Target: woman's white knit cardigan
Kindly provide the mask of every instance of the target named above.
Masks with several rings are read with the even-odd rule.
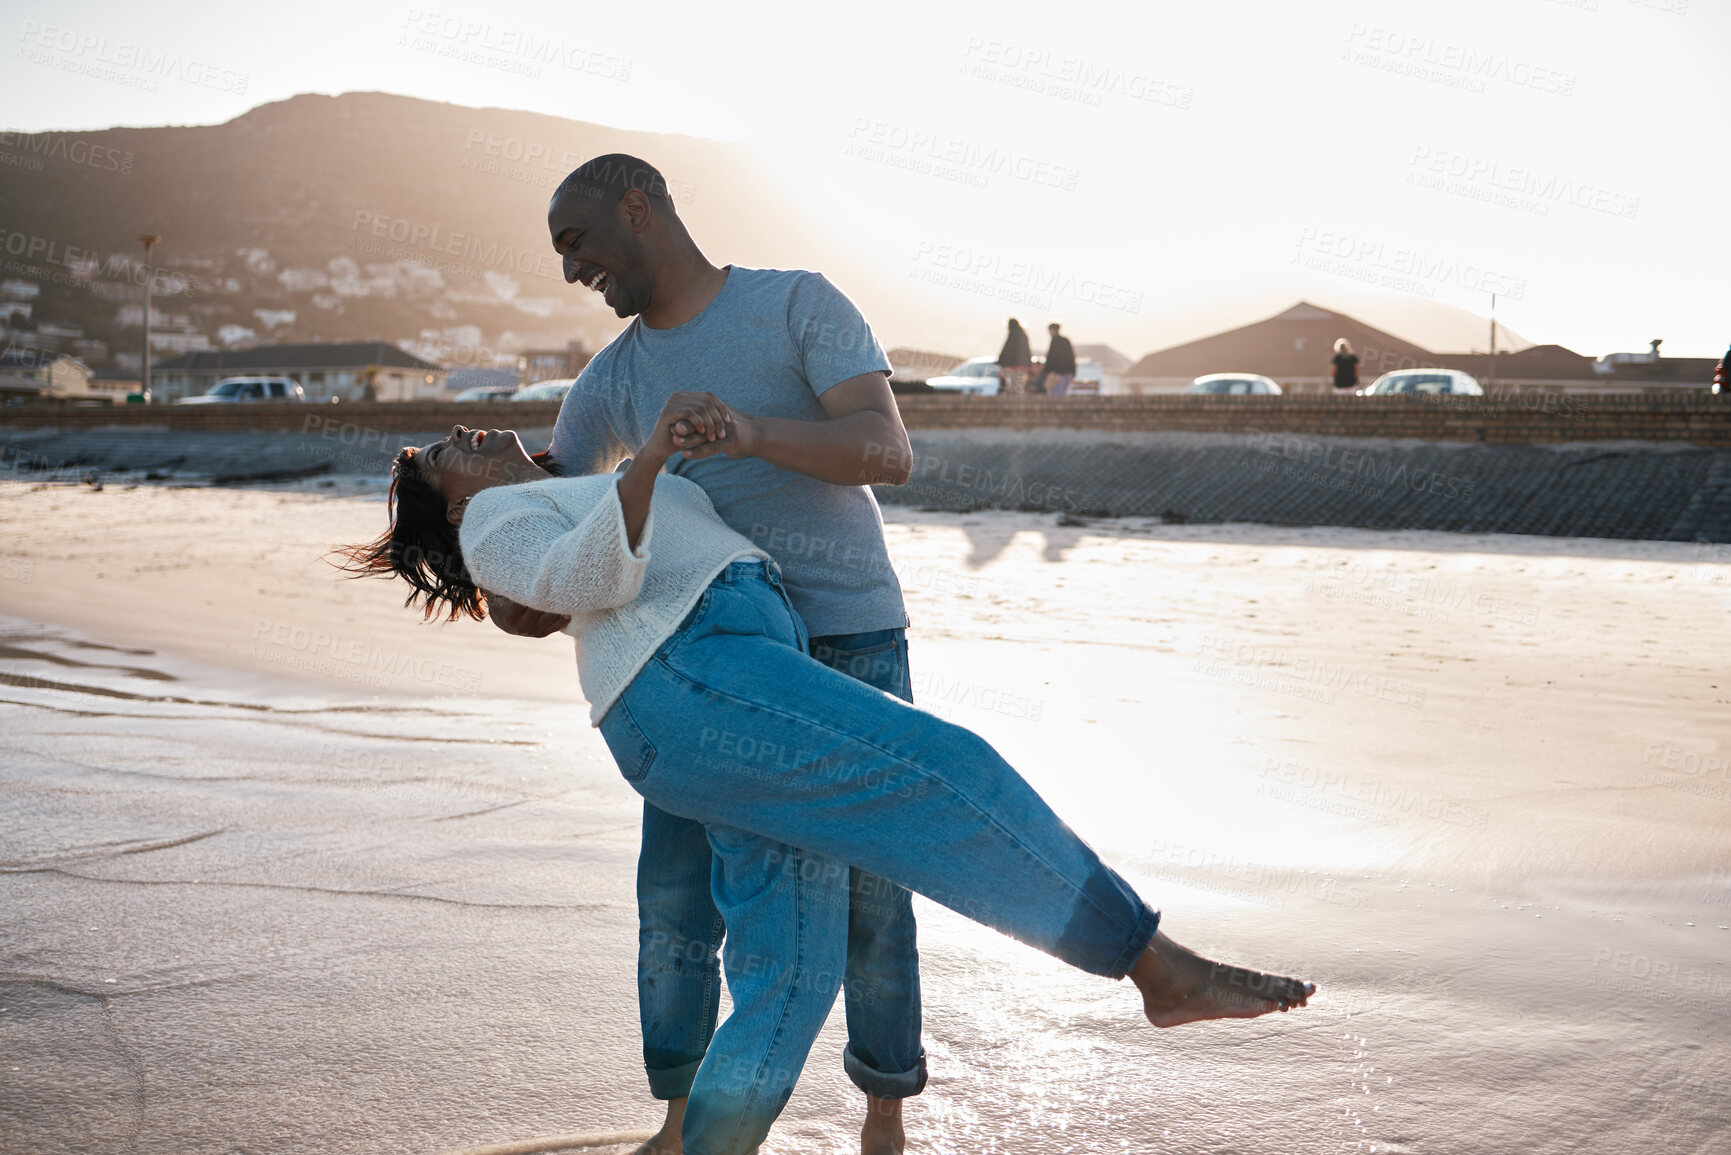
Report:
[[[617,486],[620,474],[598,474],[487,488],[470,498],[458,534],[468,573],[481,588],[539,610],[571,615],[581,688],[591,704],[590,721],[597,725],[615,700],[692,609],[710,582],[732,561],[769,556],[723,522],[700,485],[666,473],[656,478],[649,515],[636,552],[630,550]]]

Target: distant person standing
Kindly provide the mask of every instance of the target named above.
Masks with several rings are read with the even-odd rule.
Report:
[[[1358,386],[1358,368],[1359,360],[1347,339],[1341,338],[1334,343],[1334,354],[1332,358],[1333,374],[1333,386],[1336,391],[1355,390]]]
[[[1059,323],[1053,322],[1048,325],[1049,345],[1045,360],[1043,375],[1046,393],[1055,396],[1061,396],[1068,392],[1076,371],[1076,362],[1073,347],[1068,338],[1061,335]]]
[[[1716,366],[1711,393],[1721,396],[1731,395],[1731,348]]]
[[[1008,330],[1006,340],[997,359],[1001,382],[1001,395],[1021,395],[1026,393],[1032,369],[1032,359],[1030,342],[1026,332],[1014,317],[1008,320]]]

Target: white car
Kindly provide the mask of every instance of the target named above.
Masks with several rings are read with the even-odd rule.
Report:
[[[1382,396],[1398,394],[1436,394],[1482,396],[1484,391],[1475,378],[1459,370],[1431,368],[1400,370],[1383,374],[1368,388],[1356,392],[1361,396]]]
[[[1282,395],[1282,388],[1272,379],[1262,375],[1243,373],[1216,373],[1197,377],[1185,393],[1193,395]]]
[[[509,400],[513,402],[548,401],[562,401],[575,383],[575,377],[566,379],[554,379],[537,382],[518,390],[510,396]]]
[[[995,396],[1001,391],[1001,377],[995,357],[986,356],[973,358],[954,367],[948,374],[928,379],[927,385],[936,391],[981,396]]]
[[[1084,359],[1077,362],[1077,368],[1066,395],[1100,395],[1104,387],[1104,372],[1102,366],[1092,360]]]
[[[240,376],[221,379],[202,395],[177,399],[174,404],[183,405],[270,402],[305,402],[304,389],[291,378],[272,376]]]

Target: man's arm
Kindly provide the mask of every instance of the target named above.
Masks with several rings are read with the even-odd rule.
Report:
[[[827,416],[815,421],[740,415],[709,394],[676,394],[674,398],[701,398],[708,415],[675,426],[675,443],[686,459],[699,459],[721,453],[735,457],[754,456],[782,468],[837,485],[905,484],[912,474],[913,452],[885,373],[875,371],[851,378],[824,391],[818,398]]]

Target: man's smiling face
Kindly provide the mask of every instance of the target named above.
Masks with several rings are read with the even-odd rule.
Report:
[[[650,306],[654,279],[640,229],[647,227],[650,202],[641,193],[629,192],[620,197],[608,192],[602,200],[584,194],[598,189],[579,187],[557,194],[549,207],[549,229],[553,246],[562,258],[565,280],[601,293],[606,304],[621,318],[637,315]]]

